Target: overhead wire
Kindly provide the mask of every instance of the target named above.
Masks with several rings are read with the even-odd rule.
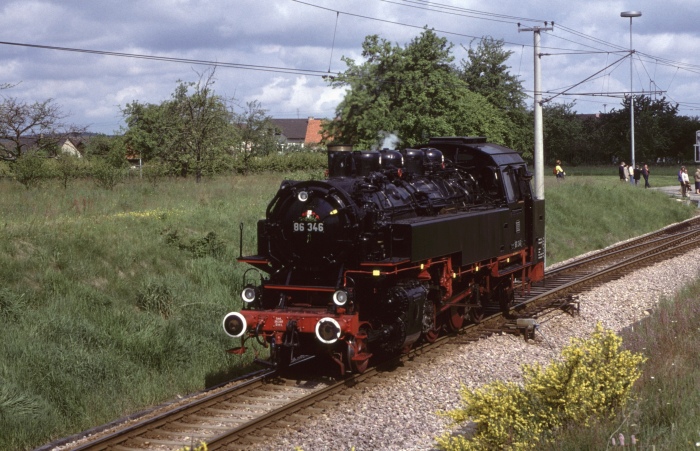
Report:
[[[0,41],[0,45],[5,45],[50,50],[54,50],[110,56],[125,57],[129,58],[150,60],[212,66],[281,73],[285,73],[299,75],[326,76],[328,72],[310,69],[288,68],[282,67],[223,62],[219,61],[204,60],[141,54],[88,49],[53,46],[48,45],[24,43],[5,41]]]
[[[290,0],[293,2],[301,4],[319,9],[354,17],[411,28],[423,30],[426,29],[426,25],[416,25],[374,17],[326,7],[300,0]],[[479,40],[483,39],[483,36],[479,36],[439,29],[432,27],[428,27],[433,31],[440,34],[456,36]],[[501,40],[504,44],[515,46],[519,46],[525,45],[519,42],[513,42]],[[541,49],[562,50],[570,51],[570,48],[563,48],[542,46]],[[532,44],[527,45],[525,44],[526,47],[533,48]],[[507,22],[512,24],[517,25],[517,22]],[[535,19],[527,19],[530,21],[535,21]],[[382,2],[387,0],[378,0]],[[542,23],[547,21],[538,21]]]
[[[543,103],[549,102],[555,98],[566,93],[567,91],[576,87],[588,81],[592,78],[597,75],[626,58],[627,57],[622,57],[616,61],[600,70],[595,73],[594,74],[575,84],[569,88],[547,99],[542,100]]]
[[[607,74],[606,72],[605,77],[603,77],[603,82],[601,86],[601,91],[604,91],[605,86],[605,82],[610,80],[608,72]],[[606,66],[609,59],[610,54],[608,54],[606,60]],[[609,83],[608,85],[608,90],[609,88]],[[613,71],[609,72],[612,73],[612,72]]]
[[[442,12],[449,12],[452,15],[473,18],[498,22],[514,24],[518,22],[529,22],[540,23],[544,21],[536,19],[523,18],[474,10],[448,5],[442,5],[432,2],[423,2],[415,0],[401,0],[403,3],[397,1],[387,0],[379,0],[383,2],[422,10]],[[439,5],[438,9],[433,9],[438,6]],[[443,9],[447,11],[442,11]]]
[[[334,48],[335,46],[335,42],[337,30],[339,18],[339,12],[336,13],[336,18],[334,30],[333,39],[330,55],[328,71],[330,74],[331,68],[332,60]]]

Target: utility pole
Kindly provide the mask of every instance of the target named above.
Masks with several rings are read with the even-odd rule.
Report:
[[[545,21],[545,27],[538,26],[525,28],[520,28],[520,24],[518,24],[518,32],[524,32],[533,31],[534,53],[534,156],[535,178],[535,199],[544,199],[544,174],[543,151],[543,130],[542,107],[541,73],[540,62],[541,54],[539,50],[540,46],[540,31],[553,31],[553,21],[552,27],[548,27]]]
[[[630,100],[630,133],[631,155],[631,166],[635,168],[635,141],[634,118],[634,103],[633,80],[633,54],[636,52],[633,50],[632,39],[632,19],[635,17],[639,17],[643,14],[639,11],[625,11],[620,13],[620,17],[629,17],[630,23]]]

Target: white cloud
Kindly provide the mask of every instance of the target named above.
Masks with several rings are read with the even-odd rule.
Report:
[[[519,17],[513,20],[491,16],[490,20],[476,19],[471,12],[445,14],[411,7],[407,4],[360,0],[307,0],[325,9],[287,0],[125,0],[120,2],[71,0],[54,1],[8,0],[0,8],[0,40],[23,43],[267,66],[301,68],[335,72],[344,70],[343,55],[361,61],[361,45],[366,35],[374,34],[402,46],[418,35],[423,25],[455,33],[443,35],[454,44],[455,63],[465,56],[461,45],[468,47],[473,37],[490,36],[505,40],[515,53],[509,61],[512,72],[520,75],[526,90],[532,90],[532,33],[519,33],[516,22],[533,25],[524,19],[555,21],[554,31],[542,34],[542,52],[553,54],[543,58],[543,88],[552,89],[574,85],[621,56],[615,53],[573,54],[573,50],[608,51],[627,48],[629,41],[629,23],[619,15],[622,10],[641,9],[643,16],[633,20],[634,46],[638,51],[672,61],[697,64],[694,58],[700,43],[700,30],[695,23],[697,4],[689,0],[638,0],[634,6],[622,1],[595,0],[563,3],[556,0],[529,2],[510,0],[490,4],[459,0],[446,0],[439,3]],[[0,45],[0,83],[22,83],[2,93],[33,101],[51,98],[71,111],[73,121],[103,127],[105,132],[112,132],[120,117],[119,108],[132,100],[157,103],[170,97],[178,80],[193,81],[205,66]],[[218,68],[216,90],[220,94],[245,100],[258,100],[275,117],[331,117],[344,91],[330,88],[320,78],[238,69]],[[667,96],[682,103],[681,114],[696,114],[684,104],[700,104],[697,69],[693,72],[644,57],[635,63],[635,85],[647,88],[654,84],[668,91]],[[629,90],[628,64],[627,59],[575,90],[583,92],[608,92]],[[593,112],[619,105],[619,98],[581,97],[575,107],[581,112]],[[351,13],[336,15],[335,10]]]

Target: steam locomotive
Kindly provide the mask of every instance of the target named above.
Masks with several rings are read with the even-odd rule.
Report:
[[[405,353],[419,340],[433,341],[444,331],[456,331],[467,321],[479,322],[487,309],[510,309],[516,289],[525,290],[544,277],[544,200],[534,198],[531,183],[532,176],[518,152],[489,142],[484,137],[437,137],[420,147],[401,150],[357,151],[342,146],[328,149],[328,179],[307,181],[284,181],[266,209],[266,217],[257,223],[257,254],[237,258],[252,266],[244,273],[243,310],[226,314],[222,327],[229,336],[242,339],[241,347],[228,350],[232,353],[244,353],[246,340],[253,339],[271,350],[268,364],[283,368],[300,355],[326,355],[338,364],[341,373],[365,371],[372,356]]]

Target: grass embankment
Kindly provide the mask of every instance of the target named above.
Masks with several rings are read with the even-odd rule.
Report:
[[[564,181],[559,181],[553,177],[547,177],[545,181],[547,264],[549,265],[613,243],[658,229],[668,224],[687,219],[695,209],[676,201],[672,201],[663,193],[653,190],[643,188],[643,181],[641,186],[633,186],[628,183],[619,182],[619,178],[605,175],[575,176],[568,175]],[[656,186],[675,185],[675,176],[664,175],[655,177]]]
[[[128,413],[216,383],[241,371],[250,362],[222,352],[233,344],[220,330],[223,314],[240,307],[238,295],[245,266],[234,261],[239,251],[239,223],[245,223],[244,252],[255,252],[255,224],[284,176],[274,175],[220,178],[197,185],[191,180],[166,181],[155,187],[134,180],[111,191],[95,190],[90,182],[78,182],[65,189],[54,186],[29,191],[14,183],[0,180],[0,318],[4,326],[0,331],[0,449],[25,449],[114,419]],[[553,263],[621,239],[635,236],[690,216],[695,211],[660,194],[618,183],[615,177],[568,177],[564,184],[547,177],[547,262]],[[288,178],[308,178],[307,174],[286,175]]]
[[[223,178],[196,185],[193,180],[166,181],[156,187],[133,180],[110,191],[96,190],[90,182],[75,183],[66,190],[53,186],[31,191],[11,182],[0,182],[0,319],[4,325],[0,331],[0,449],[23,449],[109,421],[142,408],[212,385],[243,371],[249,360],[227,355],[224,350],[234,345],[220,330],[224,313],[240,307],[239,294],[244,266],[233,263],[239,252],[239,222],[245,225],[245,251],[254,252],[256,223],[280,183],[281,175]]]

